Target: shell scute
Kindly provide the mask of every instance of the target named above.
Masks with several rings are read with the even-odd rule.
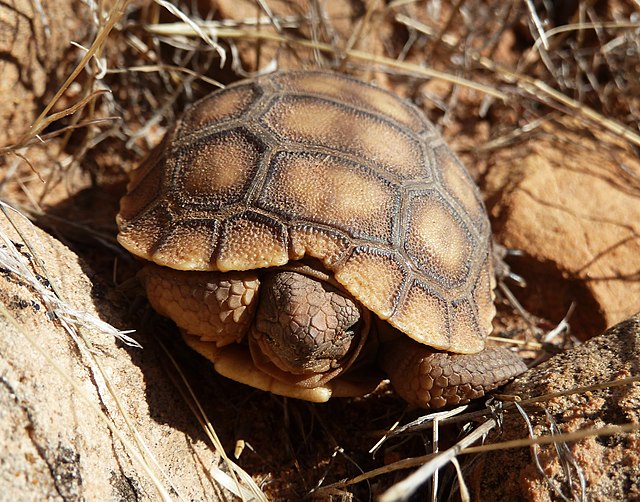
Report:
[[[330,270],[334,270],[337,263],[342,262],[349,251],[351,246],[351,239],[344,233],[334,228],[305,223],[291,225],[289,230],[290,240],[290,255],[291,259],[296,260],[302,259],[304,256],[308,256],[319,259]]]
[[[202,219],[194,219],[178,220],[166,227],[163,235],[159,238],[152,255],[152,261],[160,265],[182,270],[205,270],[210,267],[219,227],[219,221],[204,218]]]
[[[406,199],[407,212],[405,222],[405,231],[404,248],[416,268],[429,276],[444,288],[458,287],[467,280],[471,267],[477,240],[467,227],[462,216],[444,198],[437,190],[410,190]]]
[[[198,135],[209,128],[218,128],[224,123],[232,120],[241,118],[262,94],[262,90],[259,86],[245,85],[227,89],[224,93],[214,93],[210,94],[198,102],[196,106],[191,106],[185,113],[179,122],[176,131],[176,138],[183,138],[192,134]]]
[[[392,175],[401,178],[428,177],[429,173],[419,137],[387,119],[351,107],[344,103],[327,100],[315,96],[285,95],[274,98],[260,119],[261,123],[285,144],[291,142],[304,145],[316,145],[326,151],[345,154],[378,166]]]
[[[439,166],[438,172],[440,175],[442,185],[447,192],[459,203],[461,208],[467,214],[479,233],[483,235],[487,230],[486,226],[487,220],[485,208],[472,179],[460,161],[443,142],[439,145],[434,147],[433,151],[435,164]]]
[[[349,258],[335,268],[335,278],[341,283],[348,286],[349,291],[358,298],[367,298],[363,302],[382,319],[387,319],[394,314],[399,299],[408,277],[408,273],[401,257],[398,253],[369,246],[357,246],[351,253]]]
[[[247,210],[226,219],[223,223],[217,247],[215,263],[217,270],[224,272],[234,270],[248,270],[283,265],[289,261],[288,250],[288,239],[286,226],[276,219],[254,211]]]
[[[302,220],[332,227],[339,229],[353,238],[390,244],[396,218],[400,204],[399,188],[365,166],[336,156],[321,152],[289,151],[279,151],[273,155],[264,186],[255,203],[258,207],[284,216],[291,221]]]
[[[406,333],[415,333],[411,337],[418,341],[439,349],[446,350],[452,348],[451,329],[450,302],[438,291],[426,283],[418,279],[414,279],[409,286],[402,302],[398,306],[396,311],[389,321],[395,327]]]
[[[366,86],[365,92],[357,86],[353,86],[353,79],[336,74],[328,74],[323,78],[317,78],[317,73],[311,72],[288,72],[280,75],[273,80],[284,92],[307,94],[318,96],[344,103],[354,108],[365,110],[370,113],[376,113],[384,117],[389,117],[410,129],[420,134],[424,131],[434,130],[432,125],[414,108],[402,102],[395,96],[381,89],[371,86]]]
[[[183,214],[187,213],[193,208],[206,209],[210,211],[217,211],[223,207],[242,202],[255,177],[260,161],[266,148],[261,140],[243,128],[234,128],[200,137],[176,150],[168,161],[167,170],[171,172],[170,195]]]

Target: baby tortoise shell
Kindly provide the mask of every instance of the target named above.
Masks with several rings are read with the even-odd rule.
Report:
[[[119,242],[134,255],[150,262],[142,276],[153,308],[176,321],[190,345],[210,359],[220,373],[258,388],[313,401],[324,401],[332,395],[360,395],[369,391],[382,379],[376,368],[382,368],[403,398],[419,406],[438,407],[475,398],[526,369],[518,357],[506,349],[482,349],[492,328],[494,276],[490,226],[480,194],[466,170],[419,109],[388,92],[347,76],[321,71],[283,71],[233,84],[191,105],[153,154],[133,173],[118,216]]]

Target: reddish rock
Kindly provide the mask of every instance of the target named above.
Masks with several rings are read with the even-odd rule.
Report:
[[[73,0],[57,2],[36,2],[28,0],[9,0],[0,4],[0,62],[0,132],[0,147],[10,145],[26,133],[31,124],[73,69],[69,59],[79,60],[83,54],[81,50],[71,45],[71,41],[84,44],[89,35],[90,13],[84,2]],[[78,56],[74,58],[68,57],[71,50]]]
[[[582,339],[597,335],[606,327],[621,321],[640,309],[640,179],[640,160],[607,137],[594,138],[568,131],[559,125],[548,125],[545,133],[529,142],[526,147],[507,149],[494,157],[485,185],[497,240],[507,246],[525,251],[526,258],[513,260],[514,269],[525,277],[530,287],[520,292],[529,310],[553,321],[561,320],[571,302],[576,300],[577,306],[572,326]]]
[[[568,497],[595,501],[640,500],[640,434],[636,428],[634,432],[603,436],[594,433],[586,438],[560,445],[561,455],[553,444],[541,445],[537,456],[545,477],[538,470],[533,459],[533,448],[506,449],[482,455],[467,478],[476,500],[510,501],[515,500],[558,500],[553,487]],[[518,395],[523,399],[610,382],[638,375],[640,364],[640,313],[612,328],[581,346],[556,356],[518,378],[505,389],[504,393]],[[640,429],[640,382],[635,382],[556,397],[534,404],[524,405],[536,436],[549,436],[551,420],[562,433],[601,428],[610,425],[633,424]],[[504,434],[491,442],[504,441],[529,437],[527,427],[515,409],[505,415]],[[580,472],[572,466],[570,480],[562,466],[576,464]],[[581,475],[587,490],[582,494],[579,483]]]
[[[157,463],[153,469],[165,490],[174,497],[189,500],[221,500],[227,498],[212,477],[220,459],[196,419],[177,393],[176,388],[167,374],[159,346],[140,332],[134,336],[145,348],[127,348],[111,334],[103,332],[87,321],[77,331],[85,338],[77,344],[63,327],[62,313],[74,308],[76,318],[92,316],[94,320],[103,319],[124,328],[122,314],[107,299],[99,281],[90,282],[91,271],[68,249],[57,240],[23,222],[19,227],[31,246],[27,248],[3,215],[0,219],[0,234],[12,240],[0,241],[0,361],[0,500],[159,500],[159,493],[142,466],[100,418],[100,409],[141,456],[140,451],[113,397],[117,395],[133,426]],[[6,257],[17,254],[33,274],[11,272]],[[89,342],[104,371],[100,372],[85,342]],[[52,286],[65,300],[56,304]],[[34,265],[35,255],[45,269]],[[106,387],[105,374],[114,394]],[[27,335],[33,340],[40,350],[29,342]],[[43,301],[43,293],[49,296],[49,302]],[[40,283],[40,293],[32,286]],[[52,362],[62,370],[57,372]]]

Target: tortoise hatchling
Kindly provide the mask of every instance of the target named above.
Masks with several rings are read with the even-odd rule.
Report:
[[[155,151],[133,174],[118,214],[119,242],[133,254],[147,261],[142,276],[151,306],[178,325],[189,345],[212,361],[217,371],[231,379],[278,394],[322,403],[332,396],[359,396],[371,391],[386,375],[398,393],[411,404],[434,408],[465,402],[494,388],[527,369],[519,358],[507,349],[483,348],[495,314],[493,258],[488,216],[472,179],[432,125],[417,108],[390,93],[350,77],[321,71],[284,71],[233,84],[191,105]]]

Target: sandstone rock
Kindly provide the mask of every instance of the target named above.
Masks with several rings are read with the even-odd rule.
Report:
[[[68,64],[61,65],[70,51],[80,54],[80,50],[71,45],[71,41],[82,44],[87,42],[90,13],[84,2],[77,0],[57,2],[36,2],[29,0],[9,0],[0,4],[0,104],[0,147],[9,145],[17,141],[22,134],[26,133],[30,125],[73,68]]]
[[[593,435],[578,441],[566,443],[567,451],[559,454],[554,445],[541,445],[537,456],[545,476],[536,468],[531,447],[492,452],[481,457],[467,478],[477,500],[531,500],[542,501],[559,499],[552,485],[570,499],[601,501],[622,500],[638,500],[640,496],[640,432],[636,431],[630,433],[601,436]],[[518,378],[504,390],[505,393],[517,395],[523,399],[638,376],[640,367],[640,314],[637,314],[581,346],[556,356]],[[525,407],[536,436],[550,435],[550,423],[547,412],[561,433],[621,424],[640,424],[640,382],[635,382],[553,398]],[[518,414],[509,412],[506,416],[503,436],[494,440],[503,441],[528,437],[527,427]],[[581,473],[571,467],[571,481],[562,467],[573,462],[578,466]],[[584,479],[587,491],[581,494],[580,477]]]
[[[637,157],[606,136],[596,138],[573,132],[559,124],[549,124],[542,134],[528,142],[526,147],[505,149],[493,158],[485,185],[497,240],[507,246],[524,251],[526,258],[513,260],[515,271],[523,275],[530,286],[520,293],[530,311],[557,322],[562,319],[572,301],[578,302],[571,325],[582,339],[587,339],[640,310],[640,177],[640,162]]]
[[[26,273],[16,275],[6,264],[17,251],[26,269],[38,274],[31,277],[53,298],[52,285],[64,298],[64,303],[78,311],[124,328],[122,317],[107,299],[97,279],[90,281],[91,271],[68,249],[59,242],[16,217],[31,249],[11,227],[5,217],[0,215],[0,234],[11,238],[0,242],[0,333],[0,472],[1,500],[159,500],[159,493],[131,451],[140,451],[107,386],[106,378],[158,465],[152,467],[167,493],[188,500],[218,500],[224,496],[211,475],[220,459],[164,370],[158,346],[142,334],[135,335],[145,348],[128,347],[109,334],[90,326],[77,329],[92,346],[93,357],[84,342],[76,343],[62,325],[62,306],[54,314],[52,301],[45,301]],[[100,417],[101,410],[133,447],[125,447]],[[44,269],[35,266],[36,256],[44,265]],[[100,373],[94,357],[105,370]],[[51,360],[60,368],[61,373],[53,367]]]

